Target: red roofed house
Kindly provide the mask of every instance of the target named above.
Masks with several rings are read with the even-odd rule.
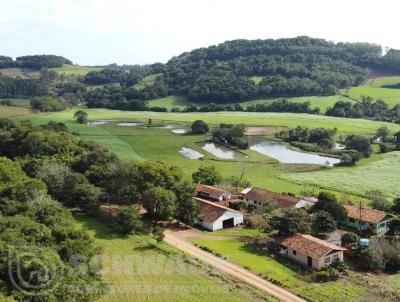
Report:
[[[265,190],[260,188],[255,187],[248,190],[244,191],[243,198],[245,202],[249,205],[253,206],[258,207],[266,203],[270,203],[273,204],[279,208],[285,208],[294,207],[299,201],[298,199],[291,196]]]
[[[206,185],[200,184],[196,186],[197,196],[202,197],[209,199],[212,199],[220,201],[227,200],[231,199],[231,194],[228,192],[221,189]]]
[[[243,214],[240,212],[218,204],[199,198],[194,198],[199,204],[201,209],[199,217],[200,225],[206,229],[213,231],[233,227],[239,224],[243,224]]]
[[[348,217],[345,221],[341,221],[341,223],[347,226],[354,228],[358,230],[364,231],[371,227],[378,236],[386,233],[389,229],[388,224],[393,215],[388,214],[382,211],[367,208],[353,205],[349,205],[343,204],[348,213]]]
[[[291,236],[278,241],[278,242],[282,248],[281,253],[287,257],[311,269],[320,270],[324,267],[330,265],[336,258],[343,262],[343,253],[346,249],[309,235],[299,234],[295,234]]]

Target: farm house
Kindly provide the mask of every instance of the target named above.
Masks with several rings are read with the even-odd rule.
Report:
[[[201,209],[200,214],[199,221],[201,226],[211,231],[222,230],[220,229],[230,228],[243,223],[243,214],[240,212],[221,205],[216,204],[212,202],[199,198],[194,198],[199,204]]]
[[[291,196],[278,193],[255,187],[250,189],[246,189],[242,192],[243,196],[243,200],[249,205],[254,207],[258,207],[266,203],[269,203],[278,207],[279,208],[286,208],[293,207],[300,201],[296,198]]]
[[[283,239],[278,242],[281,247],[281,254],[310,269],[319,270],[330,265],[333,261],[337,259],[343,263],[343,253],[346,249],[309,235],[299,234],[295,234],[291,236]]]
[[[220,201],[227,200],[231,199],[231,194],[227,191],[207,185],[199,184],[196,188],[197,195],[200,197],[203,197],[208,199],[212,199]]]

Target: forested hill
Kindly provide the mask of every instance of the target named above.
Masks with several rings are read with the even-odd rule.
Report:
[[[296,37],[298,38],[271,40],[241,40],[229,41],[215,46],[197,49],[174,58],[166,64],[163,79],[172,93],[188,96],[192,101],[217,102],[232,102],[232,100],[243,100],[261,97],[283,97],[313,95],[330,95],[335,94],[337,89],[356,86],[365,81],[369,69],[400,70],[400,56],[398,52],[394,51],[389,52],[386,56],[382,56],[382,49],[379,45],[363,43],[335,43],[307,37]],[[255,76],[262,77],[254,81]]]
[[[12,67],[36,69],[40,70],[42,68],[51,68],[60,67],[64,64],[72,64],[71,61],[61,56],[51,55],[28,55],[26,56],[17,57],[15,61],[11,57],[5,56],[0,56],[0,68],[12,68]]]

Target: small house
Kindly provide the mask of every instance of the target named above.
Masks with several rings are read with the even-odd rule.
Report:
[[[231,199],[231,195],[232,194],[227,191],[207,185],[199,184],[196,188],[198,198],[199,197],[220,201],[227,200]]]
[[[302,197],[295,206],[295,208],[308,208],[312,206],[318,202],[318,199],[314,197]]]
[[[281,247],[281,254],[294,261],[310,269],[320,270],[324,267],[328,266],[337,259],[343,263],[343,253],[346,249],[309,235],[299,234],[295,234],[291,236],[280,240],[278,242]]]
[[[240,212],[218,204],[199,198],[194,199],[200,204],[200,209],[199,222],[202,227],[211,231],[222,230],[220,229],[230,228],[243,223],[243,214]]]
[[[343,205],[348,212],[346,220],[340,222],[349,227],[360,231],[364,231],[370,228],[372,228],[375,234],[379,236],[385,234],[389,229],[388,224],[393,215],[388,214],[382,211],[377,210],[353,205]]]
[[[291,196],[278,193],[259,188],[255,187],[246,191],[243,195],[243,200],[250,206],[259,207],[267,203],[274,205],[279,208],[286,208],[293,207],[300,201],[296,198]]]

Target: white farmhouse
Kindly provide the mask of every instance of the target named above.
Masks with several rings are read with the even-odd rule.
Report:
[[[201,210],[199,220],[201,226],[206,229],[213,231],[219,230],[236,226],[243,223],[243,214],[240,212],[218,204],[199,198],[194,199],[199,203]]]
[[[337,259],[343,263],[343,253],[346,249],[325,241],[309,235],[299,234],[295,234],[291,236],[278,241],[281,247],[281,254],[310,269],[320,270],[324,267],[328,266]]]

